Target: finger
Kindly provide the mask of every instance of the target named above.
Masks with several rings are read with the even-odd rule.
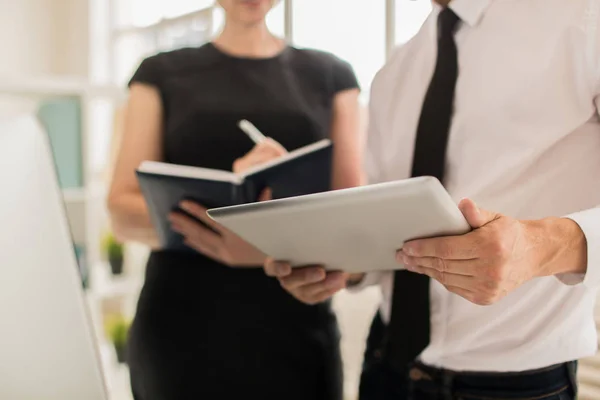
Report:
[[[279,157],[280,155],[275,153],[271,151],[264,151],[262,152],[249,154],[243,163],[242,170],[252,167],[264,164],[273,160]]]
[[[172,229],[181,234],[186,235],[190,234],[194,228],[194,225],[197,225],[197,223],[191,219],[179,213],[174,213],[168,216],[168,220],[170,221]]]
[[[480,247],[478,241],[478,236],[472,232],[466,235],[441,237],[415,240],[405,243],[401,250],[406,254],[413,257],[432,257],[441,258],[447,260],[467,260],[479,258]]]
[[[207,209],[199,204],[195,202],[189,200],[185,200],[180,203],[180,208],[198,219],[210,227],[218,232],[223,231],[223,227],[210,218],[207,214]]]
[[[292,272],[292,268],[288,263],[280,261],[273,260],[272,258],[268,258],[265,263],[264,268],[265,272],[268,276],[282,278],[289,276]]]
[[[262,142],[257,146],[259,146],[261,151],[265,151],[276,156],[280,156],[286,154],[287,150],[278,142],[271,138],[268,138]]]
[[[407,266],[421,266],[427,268],[435,269],[441,272],[445,272],[459,275],[470,276],[477,276],[481,269],[481,263],[476,260],[445,260],[440,258],[430,257],[412,257],[405,254],[401,250],[398,254],[397,261]]]
[[[311,304],[316,304],[321,303],[329,299],[339,292],[342,288],[338,289],[332,290],[327,290],[323,292],[320,293],[312,298]]]
[[[172,224],[172,229],[189,239],[196,242],[200,242],[207,246],[211,247],[218,251],[223,245],[223,238],[219,235],[201,225],[197,222],[188,217],[181,214],[174,213],[169,219]]]
[[[307,298],[305,298],[298,296],[299,299],[305,303],[314,305],[315,304],[321,303],[329,299],[341,290],[344,287],[337,287],[339,288],[327,289],[323,290]]]
[[[324,279],[316,283],[302,286],[295,290],[304,297],[307,298],[311,298],[325,292],[333,291],[337,291],[345,288],[346,284],[347,274],[339,272],[331,272],[327,273]]]
[[[293,269],[292,273],[285,277],[279,280],[287,291],[292,291],[304,286],[324,281],[327,277],[324,268],[320,267],[306,267],[304,268],[297,268]]]
[[[264,189],[259,197],[259,201],[267,201],[272,200],[272,190],[269,188],[265,188],[267,189]]]
[[[193,201],[189,200],[184,200],[179,203],[179,207],[191,215],[197,218],[200,218],[206,215],[207,209],[201,205]]]
[[[258,144],[248,153],[244,156],[236,160],[233,165],[233,172],[240,173],[255,166],[263,164],[279,157],[287,153],[287,151],[278,143],[271,139],[266,139],[265,141]]]
[[[477,206],[473,200],[469,199],[462,199],[458,206],[462,213],[465,218],[471,227],[475,229],[479,228],[489,223],[497,218],[498,214],[494,213],[481,209]]]
[[[427,268],[420,266],[406,266],[409,271],[429,276],[430,278],[434,279],[440,283],[445,286],[451,286],[460,288],[470,290],[475,287],[476,281],[474,277],[470,276],[459,275],[450,273],[442,272],[431,268]]]
[[[189,247],[215,260],[220,260],[220,258],[217,251],[214,249],[204,245],[188,239],[184,239],[184,244]]]

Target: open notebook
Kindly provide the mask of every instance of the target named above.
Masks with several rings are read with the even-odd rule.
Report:
[[[330,189],[332,162],[332,142],[326,139],[313,144],[300,148],[272,161],[238,174],[227,171],[150,161],[143,162],[136,171],[142,192],[146,200],[163,248],[168,249],[184,249],[182,238],[170,229],[170,224],[167,217],[170,212],[178,209],[178,204],[185,199],[193,200],[208,208],[227,206],[255,202],[266,187],[272,190],[273,198],[283,198],[326,191]]]

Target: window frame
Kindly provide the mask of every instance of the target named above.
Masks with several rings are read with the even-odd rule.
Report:
[[[153,33],[157,39],[162,32],[175,24],[191,21],[200,17],[206,16],[207,12],[212,14],[216,5],[202,8],[198,10],[179,15],[174,17],[162,18],[157,22],[143,26],[117,26],[118,19],[116,13],[114,3],[121,0],[110,0],[106,2],[109,9],[109,38],[110,70],[108,74],[110,81],[117,82],[117,65],[118,61],[115,49],[118,42],[123,36],[133,34],[149,34]],[[408,1],[406,0],[374,0],[375,1],[385,1],[385,59],[388,60],[396,46],[396,6],[398,1]],[[284,39],[290,43],[294,44],[293,31],[294,19],[293,2],[302,0],[281,0],[284,8]],[[214,18],[210,18],[209,32],[214,32]]]

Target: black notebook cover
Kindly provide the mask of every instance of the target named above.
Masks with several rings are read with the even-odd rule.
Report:
[[[333,148],[330,140],[324,140],[292,152],[281,158],[240,175],[234,174],[230,172],[153,162],[142,163],[136,172],[141,189],[146,201],[163,249],[174,250],[190,250],[184,244],[181,235],[172,231],[167,217],[170,212],[177,210],[182,212],[178,206],[183,199],[190,199],[208,208],[227,206],[257,201],[260,194],[267,187],[272,190],[273,198],[282,198],[322,192],[330,190]]]

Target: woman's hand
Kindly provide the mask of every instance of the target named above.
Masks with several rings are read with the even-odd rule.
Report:
[[[265,261],[266,255],[230,231],[218,224],[208,217],[204,207],[191,201],[183,201],[180,205],[181,209],[206,224],[206,227],[186,214],[175,212],[170,214],[169,219],[172,225],[172,229],[183,236],[186,245],[213,259],[231,267],[248,267],[261,266]],[[249,169],[277,158],[288,152],[277,142],[269,138],[258,144],[244,156],[236,160],[233,165],[233,172],[240,173]],[[260,194],[259,201],[266,201],[271,199],[271,191],[267,188]]]
[[[185,201],[180,204],[181,209],[206,224],[210,229],[186,215],[176,212],[170,214],[169,219],[172,225],[172,229],[182,235],[186,245],[213,259],[231,267],[249,267],[262,266],[267,256],[261,252],[235,234],[221,226],[207,216],[205,208],[191,201]],[[264,198],[269,195],[268,191],[262,194]]]
[[[288,263],[282,262],[278,262],[268,257],[264,265],[264,269],[267,275],[278,279],[282,287],[298,300],[309,305],[314,305],[326,301],[342,289],[346,288],[348,280],[352,278],[350,274],[342,272],[327,272],[323,266],[316,265],[299,268],[292,268]]]
[[[254,148],[244,156],[236,160],[233,164],[233,173],[240,173],[280,157],[287,153],[286,149],[280,144],[271,138],[267,138],[266,140],[254,146]]]

